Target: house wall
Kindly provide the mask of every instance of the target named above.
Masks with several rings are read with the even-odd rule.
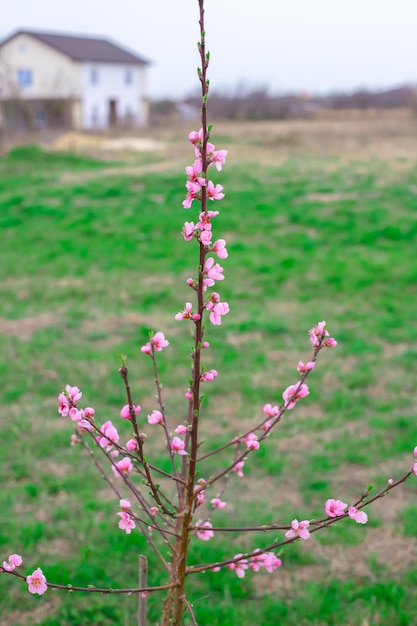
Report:
[[[143,102],[145,85],[145,68],[140,65],[129,65],[110,63],[86,63],[82,64],[83,105],[82,124],[84,129],[105,128],[114,126],[121,127],[139,127],[147,124],[147,112]],[[130,77],[130,83],[127,78],[128,72]]]
[[[37,99],[77,98],[81,96],[82,82],[82,77],[80,65],[61,53],[48,46],[35,38],[25,34],[19,34],[3,45],[0,51],[0,75],[1,87],[0,98]],[[18,70],[32,70],[32,83],[24,86],[18,86]]]

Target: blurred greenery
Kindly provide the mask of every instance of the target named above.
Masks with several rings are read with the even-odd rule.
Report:
[[[340,344],[324,353],[309,380],[310,396],[285,416],[282,425],[262,446],[245,465],[245,479],[231,485],[227,508],[213,517],[220,524],[288,523],[293,517],[321,516],[325,499],[336,496],[352,502],[375,476],[381,489],[388,476],[404,473],[412,462],[416,402],[412,375],[417,351],[417,328],[415,311],[417,222],[416,161],[392,176],[389,163],[376,160],[347,162],[293,155],[280,165],[263,167],[256,162],[230,163],[215,179],[226,188],[220,216],[213,221],[214,236],[226,238],[230,257],[221,262],[227,279],[217,287],[232,309],[220,328],[206,328],[211,348],[205,352],[205,364],[220,371],[217,380],[206,388],[203,452],[219,446],[260,418],[265,402],[279,403],[283,389],[297,381],[296,364],[310,357],[307,330],[323,318]],[[190,375],[190,326],[172,319],[191,296],[184,280],[197,271],[195,242],[185,243],[180,233],[184,219],[196,221],[197,208],[183,212],[184,180],[182,170],[132,175],[119,162],[109,175],[108,164],[85,156],[51,153],[26,145],[0,159],[1,252],[0,313],[1,440],[0,541],[3,558],[14,552],[24,555],[24,573],[41,566],[49,581],[113,587],[136,585],[138,553],[149,552],[139,532],[128,536],[117,529],[117,504],[80,448],[69,446],[71,424],[56,414],[56,397],[66,383],[82,387],[84,403],[95,407],[98,421],[115,420],[125,400],[118,371],[118,354],[127,354],[134,396],[145,417],[155,407],[151,363],[139,352],[151,329],[164,331],[171,345],[159,358],[167,412],[173,428],[185,419],[186,407],[183,395]],[[368,511],[371,521],[366,528],[346,522],[302,545],[289,546],[282,556],[283,567],[273,575],[248,574],[242,582],[231,572],[207,573],[190,580],[190,596],[201,624],[284,624],[293,625],[414,624],[417,612],[415,559],[406,560],[415,549],[415,509],[393,493],[384,505]],[[0,576],[2,624],[80,625],[135,624],[136,598],[48,593],[41,598],[29,596],[24,585],[8,576]],[[237,534],[191,545],[191,563],[227,558],[240,551],[269,543],[270,535],[250,539]],[[149,451],[163,464],[165,455],[154,429],[147,427]],[[229,460],[229,453],[206,460],[200,471],[207,476]],[[150,624],[157,624],[162,597],[150,596]],[[152,556],[149,584],[166,582]],[[370,543],[388,525],[393,536],[381,535],[380,554]],[[130,438],[126,423],[117,423],[123,437]],[[334,574],[332,558],[342,562]],[[404,493],[416,494],[411,482]],[[364,564],[358,575],[356,560]]]

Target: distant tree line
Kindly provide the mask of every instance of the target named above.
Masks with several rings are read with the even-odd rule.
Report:
[[[251,90],[237,88],[234,92],[213,92],[210,96],[210,109],[212,118],[238,120],[283,119],[291,117],[305,117],[323,110],[401,108],[417,108],[417,87],[409,86],[402,86],[387,90],[373,91],[366,89],[359,89],[350,93],[333,93],[321,96],[304,93],[299,93],[276,95],[270,94],[267,88],[259,88]],[[200,104],[198,95],[191,95],[179,102],[172,100],[162,100],[153,102],[151,106],[151,116],[154,123],[169,117],[181,117],[185,119],[192,119],[194,110],[196,118]]]

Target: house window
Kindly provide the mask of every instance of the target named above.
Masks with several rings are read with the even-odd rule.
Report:
[[[22,70],[18,70],[18,83],[19,87],[23,87],[32,85],[33,79],[32,74],[32,70],[24,69],[20,69]]]
[[[127,85],[131,85],[132,83],[132,72],[131,68],[127,68],[125,71],[125,84]]]
[[[90,70],[90,82],[93,86],[94,85],[98,84],[98,72],[97,68],[93,67]]]

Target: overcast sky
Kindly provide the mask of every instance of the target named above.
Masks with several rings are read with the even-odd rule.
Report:
[[[209,75],[213,89],[233,89],[240,84],[250,87],[268,87],[272,93],[293,90],[324,92],[334,90],[349,90],[359,87],[379,88],[407,83],[417,84],[417,0],[206,0],[206,20],[207,42],[211,55]],[[149,72],[149,89],[151,98],[176,97],[192,92],[197,86],[196,69],[198,62],[196,43],[198,39],[198,0],[6,0],[1,12],[0,38],[19,28],[34,28],[53,31],[106,36],[150,59],[153,63]]]

